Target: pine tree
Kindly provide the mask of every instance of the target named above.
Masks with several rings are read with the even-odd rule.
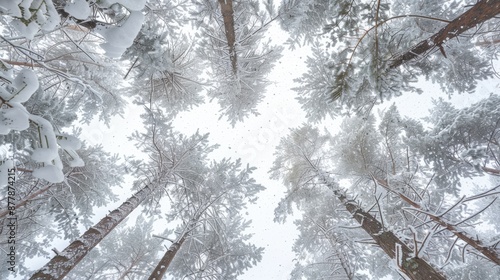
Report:
[[[155,232],[154,225],[158,220],[141,214],[135,220],[132,226],[125,227],[122,225],[118,226],[116,230],[109,234],[106,239],[91,251],[89,255],[68,274],[67,278],[72,280],[95,279],[109,279],[111,276],[114,279],[143,279],[153,267],[155,260],[156,262],[158,252],[162,249],[161,243],[161,239],[155,237],[154,232]],[[159,235],[165,235],[171,232],[164,232]]]
[[[446,279],[439,271],[434,268],[424,259],[415,254],[413,255],[409,247],[392,232],[387,229],[389,225],[379,221],[370,213],[362,209],[361,205],[355,199],[350,199],[344,194],[344,190],[321,168],[323,158],[319,155],[323,154],[322,147],[328,140],[328,136],[321,136],[317,130],[305,126],[296,130],[292,130],[290,136],[282,139],[276,153],[277,158],[271,171],[272,178],[283,178],[285,185],[289,188],[286,199],[282,203],[282,208],[277,213],[278,219],[291,209],[289,205],[295,201],[300,208],[302,203],[308,203],[303,199],[308,197],[311,189],[314,190],[322,185],[327,187],[358,223],[361,227],[373,240],[394,262],[394,267],[411,279]]]
[[[167,185],[174,177],[193,176],[192,172],[201,168],[208,152],[212,151],[215,147],[207,145],[207,135],[195,134],[188,138],[172,131],[169,125],[161,115],[155,115],[151,113],[146,116],[146,123],[151,123],[146,134],[151,136],[147,138],[137,133],[138,148],[151,155],[151,163],[144,169],[140,169],[145,179],[138,182],[139,190],[116,209],[112,211],[65,248],[61,253],[53,258],[42,268],[33,275],[30,279],[44,279],[48,277],[52,279],[61,279],[82,260],[89,251],[93,248],[136,208],[145,200],[152,197],[159,198],[164,194],[165,190],[162,186]]]
[[[500,163],[498,158],[499,150],[499,141],[498,132],[500,128],[500,117],[498,108],[500,104],[500,99],[496,94],[462,109],[457,109],[449,103],[441,99],[435,100],[434,107],[430,111],[430,116],[424,119],[432,125],[432,129],[428,130],[421,129],[416,135],[413,131],[407,145],[423,156],[426,162],[432,163],[433,169],[436,173],[436,180],[443,185],[460,185],[460,178],[469,178],[487,173],[496,176],[500,175]]]
[[[212,99],[217,99],[221,109],[221,115],[226,117],[233,126],[251,115],[258,115],[257,106],[261,101],[266,87],[269,83],[266,77],[281,54],[282,48],[278,46],[272,46],[269,40],[265,41],[264,36],[269,27],[269,23],[276,18],[271,18],[270,11],[261,11],[258,1],[214,1],[202,0],[196,1],[192,14],[197,17],[196,25],[199,29],[199,37],[203,38],[200,43],[201,47],[197,49],[198,55],[210,63],[210,69],[209,74],[214,83],[208,91],[208,96]]]
[[[481,0],[472,6],[472,8],[467,11],[448,23],[443,29],[429,38],[422,41],[410,50],[395,57],[389,67],[390,68],[396,68],[406,62],[430,52],[435,48],[439,48],[442,55],[446,57],[446,53],[442,45],[449,40],[459,36],[466,31],[478,25],[483,24],[500,13],[500,2],[498,1]]]
[[[446,143],[436,144],[437,149],[422,148],[428,138],[435,138],[431,133],[425,132],[418,121],[402,117],[393,105],[381,115],[378,127],[373,116],[348,118],[343,122],[341,132],[332,140],[328,134],[322,136],[317,130],[307,126],[292,130],[289,136],[285,137],[277,148],[276,159],[271,173],[274,178],[282,178],[289,189],[286,197],[275,211],[278,222],[291,212],[293,203],[307,214],[298,225],[307,225],[309,219],[325,221],[333,219],[337,225],[341,216],[328,214],[335,210],[317,212],[318,204],[325,200],[325,190],[319,187],[327,185],[350,213],[356,214],[350,218],[364,217],[362,227],[369,234],[375,228],[392,235],[387,229],[393,229],[396,234],[386,240],[385,233],[379,236],[372,236],[375,241],[392,258],[397,251],[394,247],[401,248],[401,254],[426,260],[435,266],[444,267],[445,274],[453,274],[455,263],[462,269],[475,263],[472,259],[477,255],[498,264],[498,250],[487,234],[469,227],[472,223],[480,221],[477,216],[496,206],[496,187],[484,188],[473,195],[461,197],[457,194],[460,190],[459,185],[452,183],[441,184],[431,172],[435,166],[453,171],[455,162],[433,163],[451,156],[438,156],[426,159],[428,165],[424,165],[418,151],[429,151],[429,155],[436,151],[447,153]],[[444,140],[450,145],[469,143],[461,134],[474,130],[474,136],[466,137],[471,141],[477,139],[486,143],[495,135],[497,117],[493,116],[490,122],[485,115],[472,112],[487,112],[494,115],[496,105],[496,95],[461,110],[452,109],[451,105],[444,103],[431,110],[433,118],[439,124],[463,125],[449,130],[436,124],[435,130],[450,136]],[[339,227],[323,227],[322,235],[329,232],[340,234]],[[467,247],[475,249],[467,260],[463,256]],[[494,273],[495,269],[484,262],[483,268]],[[299,244],[310,246],[316,242],[302,240]],[[463,179],[466,174],[456,174],[457,178]],[[331,201],[323,207],[335,207]],[[342,184],[342,188],[334,181],[333,176]],[[322,255],[311,253],[316,259]],[[492,147],[491,156],[497,153]],[[466,115],[469,121],[461,120]],[[310,209],[311,204],[315,205],[314,209]],[[357,199],[348,199],[352,195]],[[457,147],[449,150],[458,151]],[[362,211],[365,207],[371,210]],[[472,208],[476,210],[463,211]],[[354,262],[360,262],[358,257]]]
[[[179,233],[152,273],[149,279],[161,279],[166,272],[178,278],[198,279],[209,275],[226,279],[234,279],[261,259],[262,248],[258,248],[247,242],[250,236],[242,233],[251,224],[241,216],[240,212],[245,210],[247,202],[255,201],[257,193],[264,188],[257,184],[250,176],[254,168],[242,168],[239,160],[232,162],[227,159],[211,163],[202,177],[203,181],[193,181],[181,191],[170,191],[171,210],[167,213],[167,221],[182,220],[182,225],[177,231]],[[174,269],[169,273],[168,269],[171,262]]]
[[[416,83],[419,79],[424,78],[440,85],[447,94],[471,92],[476,88],[478,81],[492,78],[494,74],[489,58],[495,55],[494,47],[481,48],[475,45],[475,41],[484,37],[481,33],[494,32],[497,27],[495,23],[481,24],[496,14],[498,9],[496,1],[479,1],[475,7],[464,13],[464,1],[449,1],[444,5],[438,1],[411,2],[403,1],[377,1],[373,6],[369,0],[356,3],[349,1],[337,1],[332,4],[327,4],[322,1],[282,1],[282,8],[296,9],[295,13],[304,12],[301,16],[283,17],[281,24],[297,40],[311,35],[305,35],[308,30],[323,28],[322,37],[316,36],[315,40],[319,42],[314,45],[314,56],[309,57],[308,64],[310,70],[297,81],[302,85],[296,90],[300,94],[299,101],[308,114],[309,121],[318,122],[328,114],[332,116],[357,114],[366,116],[376,104],[408,92],[423,92]],[[413,61],[404,67],[395,67],[397,63],[401,64],[405,55]],[[470,16],[487,6],[491,8],[479,17]],[[422,39],[427,38],[429,33],[434,35],[431,39],[434,43]],[[314,20],[309,21],[308,14],[315,14]],[[438,49],[446,55],[433,55]],[[456,29],[457,36],[447,32]],[[413,52],[415,45],[423,50]],[[467,37],[467,40],[458,40],[458,36]],[[323,24],[314,28],[313,24]]]

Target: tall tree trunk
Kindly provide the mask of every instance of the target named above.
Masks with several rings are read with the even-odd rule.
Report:
[[[399,192],[391,190],[385,180],[375,179],[377,183],[389,191],[395,193],[404,201],[409,204],[414,208],[423,210],[426,215],[431,219],[452,233],[457,237],[465,242],[474,248],[486,257],[498,265],[500,265],[500,258],[497,253],[495,249],[483,245],[481,241],[475,239],[462,230],[459,229],[455,226],[446,221],[440,216],[434,215],[426,211],[426,209],[422,209],[422,206],[405,195]]]
[[[43,267],[34,274],[30,279],[33,280],[48,280],[61,279],[65,277],[86,255],[90,251],[142,202],[152,193],[153,187],[147,185],[133,195],[117,208],[108,215],[102,219],[95,225],[87,230],[82,236],[70,244],[58,255],[54,257]]]
[[[426,279],[431,280],[442,280],[446,279],[442,274],[435,269],[423,259],[412,257],[412,251],[403,242],[390,231],[386,231],[380,222],[369,213],[362,210],[356,201],[348,199],[339,189],[331,184],[323,175],[318,172],[319,178],[332,190],[334,194],[351,214],[356,221],[360,224],[362,229],[372,237],[372,238],[383,250],[391,259],[396,259],[397,249],[400,246],[402,253],[402,263],[398,263],[400,270],[411,279],[416,280]]]
[[[408,61],[409,61],[417,57],[438,47],[445,56],[442,44],[448,40],[457,37],[464,32],[494,17],[500,13],[500,0],[480,0],[470,9],[452,21],[438,32],[428,39],[422,41],[413,48],[405,53],[395,58],[389,66],[389,68],[396,68]]]
[[[235,37],[234,20],[234,13],[233,9],[232,0],[219,0],[220,8],[221,6],[221,11],[223,18],[225,33],[229,49],[229,55],[233,72],[235,75],[237,72],[237,58],[235,46],[235,41],[236,35]]]
[[[185,231],[174,243],[172,243],[156,267],[153,271],[148,279],[149,280],[161,280],[164,276],[170,264],[186,239],[189,231]]]
[[[156,267],[151,274],[148,280],[161,280],[164,276],[170,264],[190,233],[197,225],[202,213],[204,212],[211,203],[210,203],[201,211],[196,213],[195,215],[184,228],[182,233],[175,242],[173,242],[167,251],[159,262]]]

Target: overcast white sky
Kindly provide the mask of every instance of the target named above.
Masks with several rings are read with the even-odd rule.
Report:
[[[201,132],[210,131],[210,141],[222,145],[212,156],[221,157],[241,158],[243,162],[257,167],[253,177],[266,188],[259,196],[257,203],[249,208],[248,217],[253,221],[251,230],[254,234],[253,242],[257,245],[265,248],[263,260],[253,269],[247,272],[241,279],[288,279],[293,266],[292,262],[294,255],[291,250],[297,232],[291,221],[284,225],[273,222],[275,208],[284,196],[285,188],[281,182],[270,180],[268,173],[274,159],[274,148],[279,144],[280,138],[288,134],[289,128],[298,126],[305,121],[305,115],[298,104],[294,99],[295,93],[290,89],[294,78],[298,78],[305,68],[303,61],[305,57],[302,50],[293,52],[285,51],[283,57],[268,78],[275,83],[267,88],[266,96],[258,108],[261,115],[247,119],[244,123],[238,123],[233,129],[225,119],[218,120],[217,106],[206,105],[185,114],[181,114],[174,123],[176,128],[187,133],[192,133],[199,127]]]

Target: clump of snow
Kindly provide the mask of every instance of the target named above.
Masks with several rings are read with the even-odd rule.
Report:
[[[58,156],[56,157],[55,157],[53,161],[53,165],[54,165],[60,169],[62,170],[63,169],[63,165],[60,157]]]
[[[34,150],[31,156],[33,160],[34,160],[38,162],[50,162],[55,159],[58,155],[57,149],[42,148],[38,148]]]
[[[14,19],[10,24],[24,37],[29,40],[32,40],[38,31],[39,30],[39,26],[36,22],[32,22],[27,25],[26,25],[19,20],[18,19]]]
[[[61,148],[65,149],[69,149],[76,150],[80,149],[82,144],[80,140],[77,138],[73,136],[69,135],[58,135],[57,138],[57,142]]]
[[[38,126],[42,141],[40,144],[42,148],[35,149],[31,156],[34,161],[41,162],[49,163],[57,157],[58,157],[58,147],[56,137],[51,124],[46,120],[40,116],[30,115],[29,119],[36,123]]]
[[[68,163],[70,167],[82,167],[85,165],[84,162],[75,151],[81,148],[82,144],[80,140],[73,136],[67,135],[58,135],[57,137],[57,141],[59,145],[65,152],[70,158],[69,162]]]
[[[13,17],[15,17],[10,24],[20,32],[22,36],[30,40],[32,40],[36,34],[40,29],[44,31],[51,31],[59,24],[60,18],[54,5],[52,0],[14,0],[16,1],[8,0],[0,0],[0,11]],[[23,23],[19,18],[21,18],[29,23],[27,24]]]
[[[12,85],[18,90],[12,96],[12,97],[8,99],[11,102],[26,102],[39,87],[39,83],[36,74],[32,71],[28,69],[22,69],[19,73],[14,80]]]
[[[72,3],[68,3],[64,8],[65,11],[69,14],[75,18],[82,20],[87,19],[90,15],[91,11],[89,6],[87,2],[84,0],[74,0]]]
[[[69,150],[65,150],[68,155],[72,158],[68,163],[70,167],[81,167],[85,166],[84,161],[79,157],[77,153],[73,150],[67,149]]]
[[[131,46],[135,38],[139,32],[142,26],[144,19],[144,15],[139,11],[133,11],[122,26],[115,27],[103,26],[96,28],[96,31],[104,37],[107,42],[100,45],[105,51],[107,56],[114,58],[118,58],[124,53],[127,48]]]
[[[30,125],[30,120],[35,123],[38,131],[40,140],[39,147],[32,152],[31,157],[36,162],[43,163],[43,167],[37,169],[33,172],[33,176],[53,183],[60,182],[65,178],[62,172],[63,166],[59,153],[59,147],[61,147],[69,157],[68,162],[69,166],[74,167],[79,167],[84,166],[84,162],[75,151],[81,148],[82,144],[76,137],[68,135],[55,135],[53,128],[50,122],[39,116],[31,115],[21,103],[27,101],[39,87],[39,83],[35,73],[29,69],[24,69],[19,72],[15,78],[12,71],[1,71],[0,76],[11,83],[4,87],[0,85],[0,97],[7,101],[0,109],[0,134],[7,134],[14,130],[20,131],[28,129]]]
[[[61,169],[56,166],[52,165],[46,165],[44,166],[33,170],[32,175],[37,178],[45,180],[52,183],[59,183],[63,181],[64,179],[64,175]]]
[[[2,188],[8,185],[8,169],[14,168],[12,167],[14,166],[12,160],[0,160],[0,188]]]
[[[46,20],[42,26],[42,30],[46,31],[50,31],[54,29],[59,24],[61,20],[57,11],[54,6],[54,5],[51,0],[49,1],[45,0],[46,5],[47,9],[46,13],[48,16]]]
[[[133,11],[139,11],[143,9],[146,3],[146,0],[103,0],[99,2],[99,6],[108,8],[110,7],[114,4],[119,4],[127,8],[128,10]]]
[[[19,4],[20,4],[22,0],[0,0],[0,13],[9,15],[13,17],[20,17],[22,16],[21,11],[19,8]]]
[[[13,103],[9,103],[12,107],[7,106],[3,106],[0,110],[0,134],[6,135],[12,130],[22,131],[29,127],[29,114],[24,107],[24,106],[18,103]]]

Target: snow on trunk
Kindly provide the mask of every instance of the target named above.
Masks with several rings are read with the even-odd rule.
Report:
[[[161,280],[164,276],[170,264],[186,239],[189,231],[184,231],[180,237],[170,246],[156,267],[153,271],[148,279],[149,280]]]
[[[376,242],[391,259],[400,258],[402,261],[399,268],[409,278],[415,280],[427,279],[432,280],[443,280],[447,278],[423,259],[421,258],[415,258],[413,255],[413,251],[396,236],[391,231],[387,231],[378,220],[369,213],[364,211],[355,200],[348,199],[338,188],[336,185],[331,182],[322,174],[318,171],[318,177],[332,190],[334,194],[341,202],[347,210],[351,213],[353,218],[358,222],[363,230],[370,235],[372,239]],[[401,248],[402,255],[396,256],[396,248]]]
[[[59,254],[54,257],[43,267],[39,270],[30,278],[31,280],[62,279],[84,258],[87,254],[91,250],[105,237],[143,201],[149,196],[153,190],[152,186],[146,185],[140,190],[128,199],[116,209],[102,219],[95,225],[87,230],[82,236],[70,244]]]
[[[464,32],[494,17],[500,13],[500,0],[481,0],[470,9],[452,21],[438,32],[429,38],[418,43],[417,46],[395,58],[388,68],[396,68],[408,61],[409,61],[431,51],[432,50],[437,47],[441,50],[442,54],[446,57],[442,44],[451,38],[455,38]]]

